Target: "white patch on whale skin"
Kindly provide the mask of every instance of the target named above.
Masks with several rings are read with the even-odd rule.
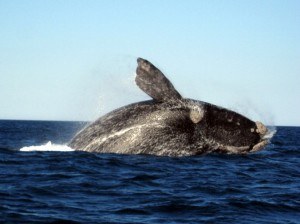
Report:
[[[190,119],[191,119],[193,123],[197,124],[198,123],[203,119],[204,115],[204,114],[203,110],[202,110],[198,108],[194,109],[195,108],[191,109],[190,115]]]
[[[198,102],[188,102],[186,105],[186,107],[190,109],[192,111],[197,112],[199,117],[202,119],[204,115],[204,110],[203,105],[202,105]]]
[[[95,145],[100,146],[105,142],[116,137],[120,137],[119,138],[128,132],[132,131],[131,132],[130,143],[133,144],[138,138],[142,132],[142,130],[150,127],[152,128],[154,127],[163,128],[166,127],[161,124],[162,123],[155,122],[154,123],[138,125],[134,125],[130,127],[123,129],[122,130],[113,132],[108,135],[103,136],[102,138],[96,139],[93,141],[87,146],[86,146],[85,150],[88,151],[94,147]],[[126,148],[122,148],[115,151],[113,152],[118,153],[124,153],[126,152]]]

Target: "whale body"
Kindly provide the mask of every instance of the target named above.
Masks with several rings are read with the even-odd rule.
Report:
[[[82,130],[73,138],[68,145],[74,149],[92,152],[107,153],[136,154],[148,154],[162,156],[189,156],[212,152],[240,154],[258,151],[264,147],[269,141],[264,137],[269,130],[260,122],[254,122],[242,115],[230,110],[205,102],[191,99],[183,98],[161,71],[148,61],[138,57],[138,66],[136,72],[136,84],[146,93],[152,98],[152,100],[131,104],[115,110],[103,116]]]

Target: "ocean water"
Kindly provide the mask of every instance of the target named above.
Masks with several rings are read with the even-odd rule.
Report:
[[[79,129],[87,124],[78,122],[15,121],[9,121],[1,120],[0,128],[0,223],[227,223],[300,223],[300,127],[277,127],[277,134],[271,139],[272,143],[262,151],[253,154],[243,155],[230,155],[212,154],[192,157],[176,158],[136,155],[101,154],[75,151],[65,145]]]

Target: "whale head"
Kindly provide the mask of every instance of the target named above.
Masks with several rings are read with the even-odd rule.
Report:
[[[260,122],[255,122],[242,115],[230,110],[204,102],[200,101],[183,98],[177,91],[169,80],[165,77],[163,73],[148,61],[139,57],[138,62],[136,81],[136,84],[155,101],[179,107],[187,117],[187,124],[184,125],[185,129],[190,131],[191,139],[191,144],[195,144],[195,147],[199,147],[199,153],[203,152],[205,147],[205,152],[213,151],[238,154],[258,151],[264,147],[269,142],[265,137],[268,131],[265,125]]]
[[[190,115],[195,127],[195,135],[209,143],[206,145],[213,151],[228,153],[237,153],[239,154],[257,151],[263,148],[268,142],[266,136],[268,129],[260,122],[254,122],[244,116],[233,111],[200,101],[194,101],[194,105],[199,105],[197,110],[193,109]]]

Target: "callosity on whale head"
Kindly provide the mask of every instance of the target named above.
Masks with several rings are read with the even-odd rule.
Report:
[[[148,154],[168,156],[187,156],[213,152],[230,153],[239,154],[257,151],[263,148],[268,142],[265,136],[269,130],[260,122],[254,122],[244,116],[232,111],[205,102],[183,98],[177,91],[169,80],[165,77],[163,73],[148,61],[138,57],[137,75],[135,80],[140,89],[149,95],[153,100],[132,104],[118,109],[100,118],[76,135],[69,145],[74,149],[95,152],[137,154]]]

